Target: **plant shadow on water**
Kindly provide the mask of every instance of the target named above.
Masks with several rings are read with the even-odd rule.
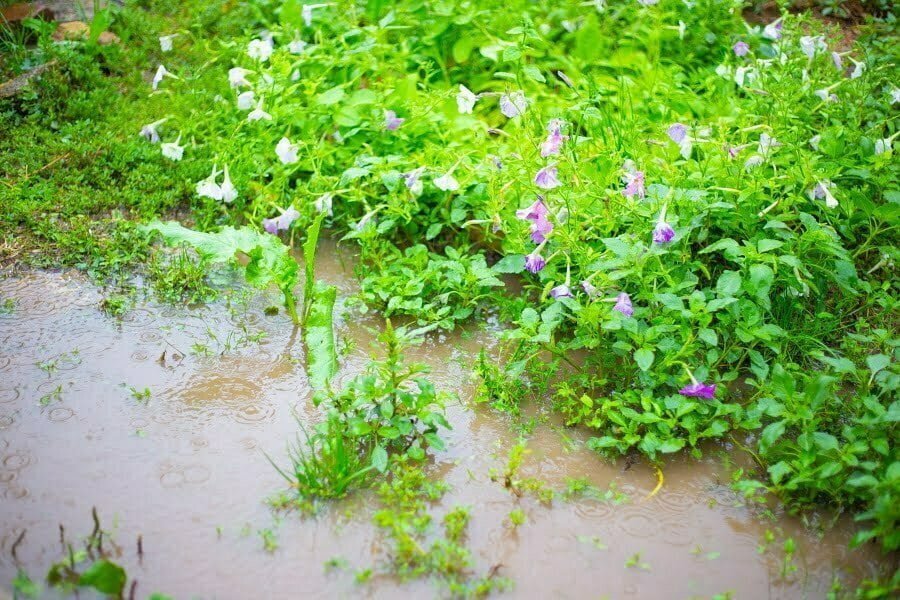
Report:
[[[124,555],[120,563],[143,587],[182,597],[197,593],[218,597],[290,596],[302,584],[308,596],[438,594],[431,583],[378,576],[363,584],[331,565],[345,564],[361,573],[383,560],[387,530],[371,525],[377,509],[374,491],[365,490],[322,508],[314,518],[280,520],[275,551],[269,508],[261,501],[285,485],[262,453],[279,462],[285,457],[284,441],[297,436],[297,418],[309,432],[322,418],[302,369],[284,350],[292,334],[288,317],[264,314],[273,297],[251,299],[243,314],[268,335],[219,357],[189,354],[174,365],[155,360],[169,347],[186,348],[208,328],[220,334],[235,326],[232,315],[220,304],[196,311],[146,308],[148,317],[130,326],[117,323],[84,299],[94,293],[88,284],[69,274],[38,273],[0,281],[0,294],[16,299],[17,318],[0,323],[0,495],[0,580],[11,582],[19,570],[9,550],[24,528],[29,534],[16,550],[19,563],[36,579],[58,556],[58,522],[77,522],[94,505],[117,524],[120,539],[143,538],[147,553],[142,562]],[[650,498],[659,477],[645,462],[607,462],[582,446],[586,436],[574,429],[563,430],[572,443],[561,443],[560,424],[526,405],[523,418],[540,417],[525,445],[515,481],[536,481],[551,494],[511,493],[495,475],[507,471],[517,436],[509,417],[469,402],[476,385],[468,373],[482,346],[496,354],[498,331],[468,330],[461,333],[441,332],[406,350],[407,360],[428,364],[435,387],[459,396],[445,411],[452,429],[440,433],[447,448],[435,451],[426,471],[449,488],[431,510],[456,537],[463,525],[475,572],[497,574],[514,582],[509,594],[522,597],[609,595],[648,598],[707,596],[732,591],[741,597],[823,597],[838,574],[849,587],[886,566],[874,548],[847,549],[854,529],[844,517],[831,526],[827,515],[820,515],[822,533],[779,510],[747,506],[729,486],[731,461],[722,461],[713,445],[700,462],[683,455],[665,464],[665,484]],[[337,390],[365,370],[379,320],[350,312],[339,299],[335,315],[340,340],[350,340],[334,385]],[[40,405],[36,383],[48,379],[37,359],[78,349],[80,361],[69,370],[51,373],[51,382],[71,384],[55,406],[68,411],[64,420],[54,420]],[[347,295],[356,289],[335,245],[325,240],[321,248],[317,275]],[[276,555],[271,557],[248,531],[260,529]],[[149,400],[137,400],[121,384],[152,391]],[[593,488],[619,490],[615,495],[582,493]],[[645,568],[624,567],[637,554]]]

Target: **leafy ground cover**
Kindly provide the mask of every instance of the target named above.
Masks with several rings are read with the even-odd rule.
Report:
[[[895,145],[898,103],[894,14],[880,4],[849,32],[787,7],[759,25],[745,22],[741,3],[726,0],[587,2],[279,2],[259,0],[248,3],[141,2],[109,13],[122,45],[51,42],[51,26],[35,22],[3,39],[9,76],[55,59],[58,65],[0,108],[2,262],[40,266],[75,265],[121,291],[155,251],[144,221],[175,218],[192,229],[170,225],[165,237],[188,243],[200,255],[195,269],[173,260],[185,285],[174,285],[160,261],[151,279],[184,300],[209,298],[196,270],[243,252],[248,283],[278,283],[293,323],[308,328],[294,298],[300,278],[296,267],[276,268],[306,238],[314,251],[319,224],[359,251],[360,299],[369,308],[419,326],[451,329],[464,322],[498,318],[506,324],[509,362],[477,365],[483,401],[514,414],[527,393],[593,433],[589,446],[606,456],[639,453],[658,463],[674,452],[698,453],[706,440],[732,442],[751,454],[759,468],[739,474],[736,485],[751,498],[770,491],[797,510],[822,505],[853,512],[863,525],[855,543],[878,543],[888,552],[900,550],[900,484],[896,248],[900,203]],[[416,460],[440,443],[438,398],[426,382],[404,389],[407,374],[395,360],[322,397],[323,426],[299,441],[290,480],[316,498],[340,495],[372,471],[392,471],[396,454]],[[307,272],[304,299],[325,298],[318,325],[330,327],[328,295]],[[333,337],[317,379],[323,389],[335,367]],[[241,239],[218,254],[206,247],[228,237]],[[839,4],[825,3],[818,13],[841,17]],[[396,478],[415,477],[403,467]]]

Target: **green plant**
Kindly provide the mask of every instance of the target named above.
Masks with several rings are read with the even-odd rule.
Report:
[[[331,414],[327,419],[316,427],[313,433],[308,433],[298,419],[298,423],[303,433],[303,437],[298,436],[296,440],[288,449],[288,457],[291,463],[290,471],[282,469],[270,459],[269,460],[300,498],[307,501],[341,497],[347,494],[353,487],[362,485],[373,466],[367,464],[367,456],[361,450],[357,440],[350,436],[337,416]]]
[[[385,359],[370,363],[365,373],[354,378],[340,390],[317,396],[316,401],[331,417],[340,420],[348,436],[354,438],[364,453],[371,456],[372,465],[381,472],[388,470],[392,454],[401,454],[416,460],[423,460],[429,450],[445,448],[438,430],[451,427],[444,416],[445,395],[437,392],[433,384],[423,377],[428,371],[423,364],[405,364],[403,356],[403,346],[418,340],[422,330],[409,330],[404,327],[394,328],[388,319],[385,328],[378,338],[385,350]]]

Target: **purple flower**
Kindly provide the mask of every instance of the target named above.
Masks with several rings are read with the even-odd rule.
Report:
[[[384,126],[386,130],[390,131],[394,131],[398,129],[406,119],[402,118],[398,118],[394,110],[384,110]]]
[[[695,397],[709,399],[713,399],[716,388],[716,384],[708,385],[701,382],[692,382],[691,384],[686,386],[679,390],[679,394],[689,397]]]
[[[555,299],[559,299],[565,297],[573,297],[572,292],[567,284],[562,284],[555,287],[550,291],[550,296]]]
[[[544,217],[550,212],[544,203],[542,196],[538,196],[538,199],[531,205],[524,209],[516,210],[516,216],[520,219],[533,221]]]
[[[553,231],[553,224],[545,217],[541,217],[532,221],[531,232],[532,243],[539,244],[544,242],[549,234]]]
[[[667,134],[676,144],[680,144],[684,141],[687,134],[687,127],[683,124],[679,123],[675,123],[668,128]]]
[[[522,91],[517,91],[510,94],[506,94],[501,97],[499,104],[502,114],[508,118],[513,118],[525,113],[529,102]]]
[[[734,54],[739,57],[744,57],[749,53],[750,47],[745,41],[739,41],[734,44],[733,49]]]
[[[653,241],[658,244],[670,243],[675,237],[675,231],[666,221],[659,221],[653,231]]]
[[[553,229],[553,225],[547,218],[549,211],[540,195],[537,200],[527,208],[516,211],[516,216],[520,219],[526,220],[531,222],[531,236],[534,243],[539,244],[543,242]]]
[[[300,215],[298,211],[292,207],[290,207],[277,217],[269,219],[263,219],[262,223],[265,231],[276,236],[280,230],[288,230],[290,226]]]
[[[555,165],[551,164],[538,171],[534,179],[534,183],[540,188],[548,190],[555,188],[562,185],[557,176],[558,170]]]
[[[532,273],[537,273],[543,269],[546,265],[546,260],[535,251],[525,256],[525,269]]]
[[[562,145],[569,137],[564,135],[561,132],[563,121],[559,119],[553,119],[550,123],[548,127],[549,132],[548,136],[541,145],[541,156],[545,158],[559,153]]]
[[[410,191],[417,195],[422,191],[423,184],[420,178],[426,167],[420,167],[401,175],[403,177],[405,185]]]
[[[779,40],[782,36],[782,20],[781,18],[765,26],[762,36],[766,38],[772,40]]]
[[[645,198],[644,175],[643,171],[633,171],[624,175],[622,180],[626,182],[626,186],[622,192],[623,195],[627,197],[632,197],[636,195],[640,198]]]
[[[613,309],[619,312],[625,316],[630,317],[633,315],[633,306],[630,297],[627,293],[623,292],[617,296]]]
[[[593,284],[586,280],[582,282],[582,287],[587,295],[591,297],[597,296],[598,290]]]

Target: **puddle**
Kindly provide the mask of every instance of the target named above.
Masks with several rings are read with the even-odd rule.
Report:
[[[279,550],[266,554],[257,531],[273,526],[272,514],[262,501],[284,485],[263,454],[280,461],[297,430],[292,410],[305,422],[317,417],[304,371],[287,357],[291,330],[286,316],[265,316],[264,309],[278,298],[255,296],[231,310],[222,304],[193,310],[153,305],[133,310],[121,324],[99,313],[99,292],[76,275],[39,272],[0,281],[0,295],[16,299],[12,315],[0,315],[0,589],[8,589],[16,570],[9,550],[23,528],[28,531],[16,554],[35,580],[59,557],[58,524],[64,523],[71,537],[90,533],[93,505],[120,545],[128,547],[120,560],[139,583],[138,598],[157,590],[179,598],[338,597],[431,597],[438,594],[430,582],[399,583],[381,578],[360,587],[348,571],[325,572],[324,561],[340,556],[358,570],[372,565],[384,545],[371,521],[372,504],[366,495],[335,506],[308,520],[289,514],[276,528]],[[516,437],[506,417],[469,404],[473,388],[468,367],[482,345],[496,344],[496,330],[433,335],[423,346],[407,350],[407,357],[431,364],[437,388],[457,393],[462,401],[448,410],[453,429],[431,469],[453,486],[441,506],[468,505],[473,511],[467,539],[483,575],[493,566],[514,582],[510,598],[704,598],[731,590],[737,598],[824,597],[837,574],[850,586],[886,567],[876,548],[847,549],[854,530],[847,518],[821,535],[779,511],[767,519],[730,492],[720,449],[710,448],[702,462],[679,456],[665,468],[665,484],[655,497],[644,499],[657,484],[655,472],[645,464],[607,463],[585,449],[571,450],[558,430],[542,425],[531,439],[524,472],[561,490],[568,477],[586,478],[604,490],[612,482],[631,499],[619,505],[588,500],[556,502],[549,508],[527,498],[518,500],[488,478],[489,469],[500,467]],[[340,310],[339,341],[350,343],[338,380],[350,379],[367,363],[378,318]],[[332,245],[320,250],[321,275],[347,295],[356,288],[348,267],[342,267]],[[780,545],[787,536],[797,541],[796,572],[782,579]],[[528,521],[514,532],[504,523],[511,509],[522,507]],[[780,531],[768,552],[757,551],[767,529]],[[139,565],[130,546],[141,535],[145,557]],[[637,553],[650,570],[624,567],[627,560]],[[146,404],[134,397],[128,387],[151,390]],[[246,339],[261,330],[267,335],[259,344]],[[209,356],[191,351],[205,345]]]

